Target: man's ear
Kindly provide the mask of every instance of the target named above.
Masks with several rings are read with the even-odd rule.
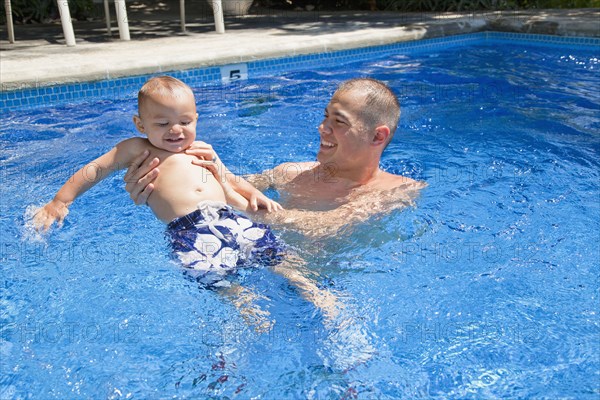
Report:
[[[140,117],[138,115],[134,115],[133,117],[133,121],[137,129],[140,133],[145,133],[144,127]]]
[[[375,145],[385,145],[387,142],[390,135],[390,129],[386,125],[382,125],[377,127],[376,126],[374,134],[372,138],[372,144]]]

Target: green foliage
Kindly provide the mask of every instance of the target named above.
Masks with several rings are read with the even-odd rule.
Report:
[[[500,10],[531,9],[556,8],[596,8],[600,7],[600,0],[377,0],[378,8],[383,10],[406,11],[435,11],[439,12],[448,11]]]
[[[65,0],[11,0],[11,7],[14,21],[23,23],[36,22],[40,23],[50,19],[55,19],[59,17],[57,1],[67,1]],[[94,9],[93,0],[68,0],[69,8],[72,17],[79,19],[84,19],[92,14]],[[5,10],[4,3],[2,0],[0,7],[2,22],[5,23]]]
[[[548,9],[553,8],[560,8],[564,9],[573,8],[596,8],[600,7],[600,0],[522,0],[518,2],[520,7],[527,8],[533,8],[540,9],[544,8]]]
[[[383,10],[407,12],[432,12],[490,10],[507,10],[555,8],[600,8],[600,0],[376,0],[376,5],[379,10]],[[293,4],[302,7],[306,4],[316,4],[318,8],[324,10],[347,9],[370,9],[370,0],[291,0]]]

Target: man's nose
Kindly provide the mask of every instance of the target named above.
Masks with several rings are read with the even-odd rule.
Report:
[[[330,126],[327,124],[327,120],[323,120],[319,126],[318,127],[319,132],[323,134],[326,134],[331,132]]]

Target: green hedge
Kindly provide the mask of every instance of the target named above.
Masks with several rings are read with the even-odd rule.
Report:
[[[422,12],[431,11],[441,12],[446,11],[502,10],[562,8],[600,8],[600,0],[375,0],[378,10],[404,11],[409,12],[418,11]],[[16,23],[44,22],[49,19],[57,19],[59,15],[56,0],[11,0],[13,16]],[[348,9],[369,9],[371,5],[370,0],[297,0],[292,2],[301,5],[312,4],[323,10]],[[69,5],[71,16],[79,20],[84,19],[93,15],[95,8],[92,0],[69,0]],[[5,15],[4,4],[3,0],[0,4],[0,23],[5,24]]]
[[[600,8],[600,0],[375,0],[378,10],[387,10],[411,12],[417,11],[421,12],[434,11],[438,12],[449,11],[499,10],[539,9],[562,8]],[[294,4],[302,7],[308,4],[312,4],[323,10],[348,9],[369,9],[371,6],[371,0],[291,0]]]

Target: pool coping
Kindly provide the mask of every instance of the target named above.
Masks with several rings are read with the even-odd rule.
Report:
[[[337,65],[394,54],[422,52],[481,43],[509,43],[518,41],[522,44],[535,44],[547,46],[567,46],[571,49],[579,47],[585,48],[596,47],[600,50],[600,38],[570,37],[530,34],[498,32],[480,32],[475,33],[412,41],[398,42],[377,46],[360,47],[351,49],[268,59],[261,59],[240,63],[172,71],[169,74],[182,80],[194,88],[209,83],[226,82],[232,70],[243,79],[267,76],[277,72],[312,69],[326,66]],[[95,101],[105,99],[117,100],[135,98],[140,87],[153,73],[84,82],[79,82],[0,92],[0,111],[7,112],[49,106],[57,106],[85,101]]]

